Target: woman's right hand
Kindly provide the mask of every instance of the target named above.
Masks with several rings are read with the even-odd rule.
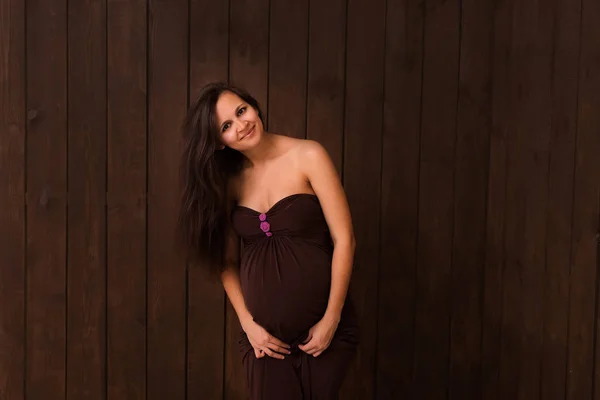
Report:
[[[248,338],[248,339],[254,350],[256,358],[261,358],[265,356],[265,354],[273,358],[284,359],[284,354],[290,354],[289,350],[290,346],[267,332],[264,328],[254,321],[253,320],[243,323],[242,327]]]

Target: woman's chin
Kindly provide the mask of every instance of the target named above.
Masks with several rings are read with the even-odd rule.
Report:
[[[262,132],[258,131],[260,132],[254,132],[250,135],[242,140],[238,143],[239,151],[247,151],[252,149],[259,145],[260,142],[262,137]]]

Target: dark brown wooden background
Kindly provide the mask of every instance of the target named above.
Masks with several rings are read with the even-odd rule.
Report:
[[[262,102],[270,130],[320,141],[327,147],[341,174],[352,208],[358,245],[352,292],[358,305],[362,330],[361,347],[343,390],[343,399],[600,399],[600,379],[598,254],[600,211],[600,3],[596,0],[101,0],[0,0],[0,399],[243,399],[246,393],[237,348],[237,323],[219,285],[207,281],[197,268],[188,268],[172,244],[177,208],[177,172],[181,122],[190,99],[205,82],[224,79],[245,86]]]

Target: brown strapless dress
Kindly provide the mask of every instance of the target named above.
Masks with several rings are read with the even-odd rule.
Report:
[[[333,248],[329,230],[317,197],[311,194],[301,193],[285,197],[272,206],[265,214],[243,206],[236,206],[232,213],[232,225],[242,239],[240,277],[243,295],[247,306],[255,321],[273,335],[292,346],[292,354],[281,360],[268,357],[257,359],[245,334],[241,332],[240,346],[252,400],[324,400],[336,399],[348,366],[354,355],[358,341],[358,331],[355,313],[350,297],[347,297],[337,331],[328,349],[316,358],[301,351],[297,346],[305,340],[309,329],[323,317],[328,302],[331,279],[331,267]]]

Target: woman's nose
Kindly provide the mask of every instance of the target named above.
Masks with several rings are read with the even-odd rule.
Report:
[[[236,119],[234,123],[236,128],[236,130],[238,133],[244,131],[244,130],[246,126],[246,122],[239,119]]]

